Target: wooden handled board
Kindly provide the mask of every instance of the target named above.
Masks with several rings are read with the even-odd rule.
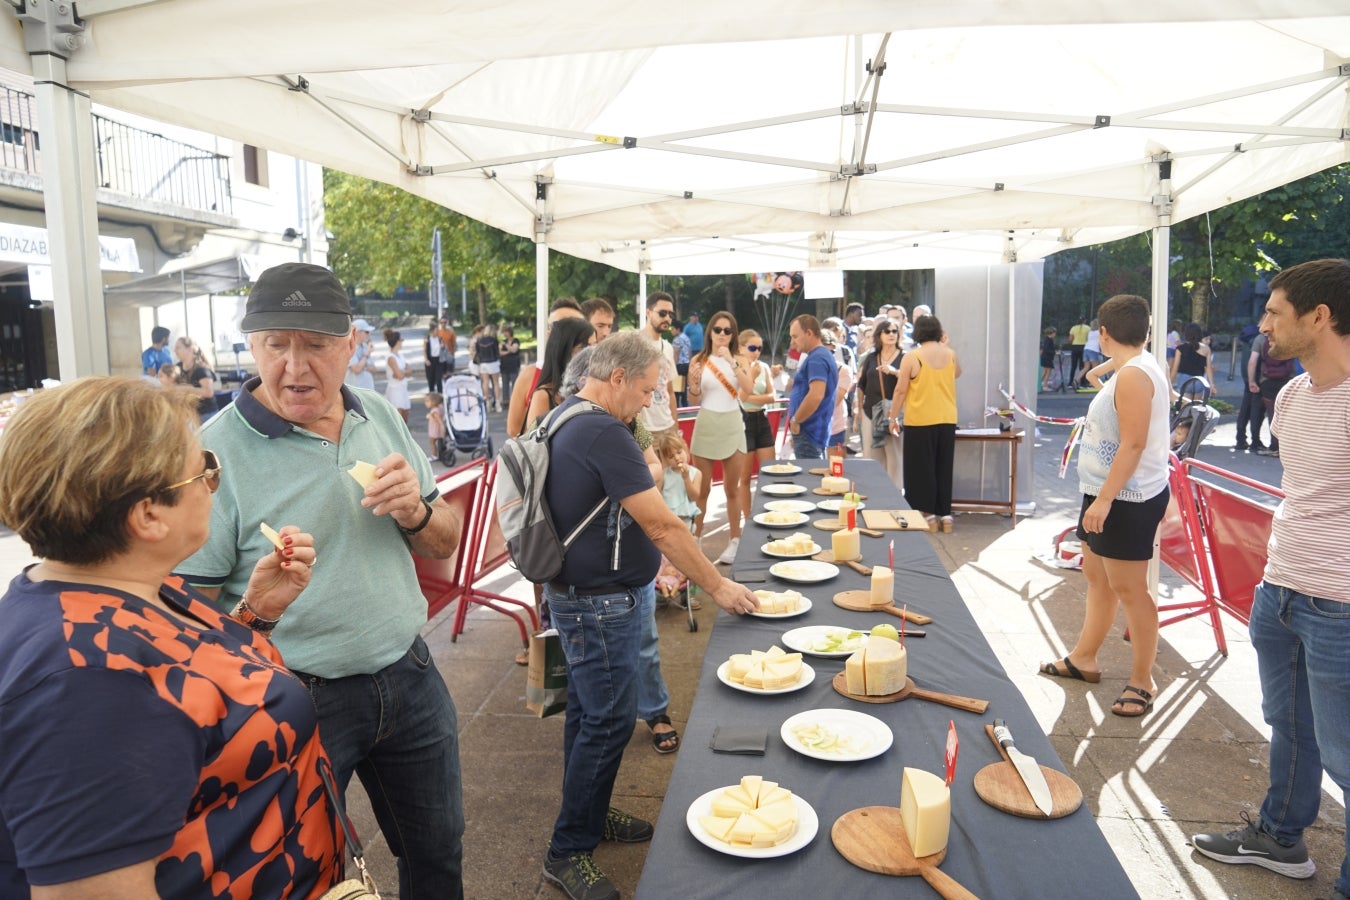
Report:
[[[903,688],[899,691],[885,695],[859,695],[851,693],[847,690],[847,680],[845,672],[838,672],[831,682],[833,688],[842,695],[854,700],[869,703],[887,703],[896,702],[912,697],[971,712],[982,714],[987,711],[989,704],[986,700],[921,689],[916,686],[912,678],[907,677]]]
[[[845,527],[834,517],[830,518],[820,519],[813,521],[813,526],[823,531],[832,532],[841,530]],[[881,531],[859,526],[857,530],[861,533],[868,536],[877,538],[882,537]]]
[[[921,875],[941,896],[950,900],[978,900],[975,895],[937,868],[946,857],[946,849],[926,857],[916,858],[903,826],[901,812],[898,807],[874,806],[852,810],[836,820],[831,829],[831,839],[838,852],[852,864],[865,870],[885,875],[904,876]]]
[[[883,530],[915,531],[928,534],[930,528],[923,514],[915,510],[887,510],[865,509],[860,511],[865,525],[870,529]]]
[[[1082,803],[1082,792],[1077,783],[1063,773],[1042,765],[1040,767],[1051,793],[1052,811],[1048,816],[1042,813],[1033,800],[1021,777],[994,736],[993,726],[986,723],[985,730],[1002,757],[1002,761],[988,765],[975,774],[973,782],[977,795],[989,805],[1003,812],[1022,817],[1039,819],[1064,817],[1076,811]]]
[[[896,607],[893,603],[885,606],[872,606],[870,590],[850,590],[840,592],[834,595],[833,600],[834,604],[844,609],[862,612],[882,612],[902,618],[915,624],[924,625],[931,624],[933,620],[930,616]]]

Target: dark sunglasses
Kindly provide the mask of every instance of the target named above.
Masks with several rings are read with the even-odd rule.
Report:
[[[171,491],[188,485],[203,478],[210,493],[214,493],[219,489],[222,469],[219,460],[212,451],[204,450],[203,455],[205,466],[205,470],[201,473],[188,479],[172,484],[162,490]]]
[[[883,334],[897,334],[899,330],[895,328],[883,328],[878,330],[878,333]]]
[[[665,319],[672,318],[674,312],[670,310],[653,310],[653,314],[658,317]]]
[[[712,326],[711,331],[715,334],[729,335],[733,334],[733,328],[722,326]]]
[[[762,349],[762,345],[756,344],[747,344],[745,348],[748,352],[758,352]]]

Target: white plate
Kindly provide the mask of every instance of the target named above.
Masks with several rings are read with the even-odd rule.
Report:
[[[761,546],[761,551],[768,556],[781,559],[808,559],[813,556],[822,552],[822,548],[813,542],[809,551],[801,553],[783,553],[770,551],[767,544]]]
[[[753,521],[768,528],[795,528],[807,523],[810,517],[803,513],[789,513],[792,517],[790,521],[781,522],[769,521],[766,520],[767,513],[761,513],[753,516]]]
[[[766,494],[781,496],[794,496],[806,493],[807,488],[800,485],[784,483],[777,483],[773,484],[760,485],[758,490]]]
[[[816,504],[816,508],[822,511],[833,512],[837,513],[844,500],[841,498],[822,500]],[[860,510],[866,507],[866,503],[859,500],[856,504],[856,508]]]
[[[862,637],[857,647],[841,651],[822,651],[811,649],[812,643],[816,640],[827,636],[832,632],[838,631],[847,633],[858,629],[851,629],[838,626],[804,626],[788,631],[782,635],[782,641],[789,649],[807,654],[824,658],[845,658],[850,656],[866,642],[868,635],[866,631],[862,631]]]
[[[802,472],[802,467],[793,464],[780,463],[776,464],[770,464],[766,466],[762,466],[758,471],[773,475],[793,475]]]
[[[883,721],[866,714],[846,709],[822,708],[799,713],[787,719],[780,728],[780,736],[790,749],[807,756],[827,761],[848,762],[868,759],[883,754],[893,743],[893,732]],[[818,724],[826,727],[857,745],[851,752],[830,753],[810,747],[799,741],[793,731],[794,727],[803,724]]]
[[[696,840],[713,850],[733,856],[748,858],[773,858],[793,853],[809,844],[817,834],[819,821],[814,809],[802,798],[794,793],[793,798],[797,806],[797,829],[787,841],[775,846],[766,848],[736,847],[716,839],[704,831],[699,821],[700,816],[711,815],[712,801],[728,788],[724,787],[712,790],[697,798],[689,807],[686,818],[687,827]]]
[[[783,511],[790,512],[807,513],[815,511],[816,507],[811,501],[797,500],[774,500],[765,503],[765,509],[771,511]]]
[[[775,576],[786,581],[807,584],[823,582],[838,576],[840,571],[838,567],[832,564],[813,560],[798,561],[777,563],[770,567],[770,573]]]
[[[799,607],[796,611],[784,613],[768,613],[754,612],[746,614],[756,617],[770,619],[784,619],[799,616],[809,611],[812,607],[812,602],[807,598],[803,597],[799,603]]]
[[[816,676],[813,668],[803,662],[798,681],[794,684],[785,688],[769,690],[751,688],[733,681],[727,677],[730,661],[723,662],[717,669],[717,677],[726,685],[734,689],[753,694],[762,695],[773,695],[793,692],[801,689],[811,684]]]

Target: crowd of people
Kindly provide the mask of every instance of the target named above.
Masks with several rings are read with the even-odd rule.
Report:
[[[88,378],[43,392],[19,409],[0,440],[0,517],[41,559],[10,582],[0,613],[0,896],[198,896],[319,897],[343,878],[342,793],[359,777],[399,869],[399,897],[462,897],[463,808],[455,705],[420,633],[427,612],[410,553],[445,559],[457,550],[463,522],[440,498],[429,461],[407,428],[409,367],[398,331],[384,330],[386,393],[374,391],[370,323],[353,315],[346,291],[327,268],[292,262],[264,271],[249,295],[241,327],[258,368],[223,415],[215,409],[214,376],[194,341],[154,331],[140,378]],[[542,870],[573,899],[618,897],[592,855],[601,841],[647,841],[652,825],[609,804],[622,754],[640,718],[660,754],[679,749],[657,647],[656,596],[689,604],[693,587],[732,615],[755,611],[756,596],[716,568],[733,560],[752,491],[750,471],[775,455],[765,408],[784,402],[794,455],[804,461],[857,451],[881,463],[933,530],[950,532],[958,357],[931,309],[886,307],[869,320],[856,302],[838,319],[799,315],[789,323],[790,354],[781,366],[763,362],[764,339],[725,310],[677,329],[674,297],[658,290],[646,298],[641,328],[619,332],[608,300],[555,302],[539,361],[523,368],[510,329],[475,328],[470,353],[484,392],[515,436],[577,408],[550,437],[557,472],[544,486],[556,533],[578,535],[556,578],[537,586],[541,616],[560,632],[569,671],[560,805]],[[1266,719],[1272,730],[1270,788],[1257,816],[1232,832],[1194,835],[1195,849],[1220,862],[1256,864],[1294,878],[1314,872],[1301,835],[1316,817],[1323,769],[1350,796],[1350,736],[1346,732],[1346,551],[1334,525],[1349,502],[1342,438],[1350,438],[1350,261],[1324,260],[1289,268],[1276,278],[1248,364],[1248,385],[1284,448],[1284,490],[1251,618]],[[1131,635],[1132,667],[1111,713],[1139,718],[1154,706],[1158,620],[1146,573],[1167,493],[1168,409],[1175,379],[1213,370],[1202,332],[1182,328],[1167,372],[1147,351],[1151,314],[1144,298],[1125,294],[1106,301],[1081,336],[1084,376],[1099,389],[1087,413],[1078,468],[1087,603],[1078,642],[1041,674],[1096,684],[1104,675],[1096,657],[1120,609]],[[722,465],[730,547],[714,562],[700,549],[715,463]],[[425,343],[429,379],[454,372],[454,333],[443,319]],[[678,429],[677,388],[700,407],[689,444]],[[428,391],[429,429],[445,427],[435,390]],[[1350,870],[1343,861],[1335,895],[1350,898]]]

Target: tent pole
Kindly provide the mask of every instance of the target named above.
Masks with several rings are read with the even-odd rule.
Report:
[[[1163,154],[1158,157],[1158,192],[1152,200],[1157,213],[1157,220],[1152,236],[1152,354],[1163,370],[1167,373],[1166,346],[1170,257],[1170,227],[1172,207],[1171,155]],[[1153,555],[1148,566],[1148,580],[1150,592],[1156,601],[1159,595],[1160,575],[1160,555],[1158,538],[1155,532]],[[1179,504],[1183,498],[1176,498]]]
[[[550,218],[547,213],[547,201],[548,187],[552,180],[544,176],[536,176],[536,204],[535,229],[536,255],[536,361],[541,360],[546,340],[549,308],[549,253],[547,240]]]
[[[1016,319],[1015,302],[1015,270],[1017,258],[1013,234],[1009,232],[1004,256],[1008,272],[1008,295],[1007,299],[1008,309],[1008,352],[1009,356],[1008,385],[1009,394],[1015,396],[1016,355],[1015,350]],[[1015,523],[1016,518],[1015,513],[1013,517]]]
[[[40,134],[43,138],[43,188],[53,284],[53,300],[59,375],[63,382],[83,376],[111,372],[98,239],[95,156],[90,97],[67,86],[66,59],[84,43],[84,24],[74,16],[73,4],[29,4],[18,15],[24,30],[25,47],[31,55]]]

